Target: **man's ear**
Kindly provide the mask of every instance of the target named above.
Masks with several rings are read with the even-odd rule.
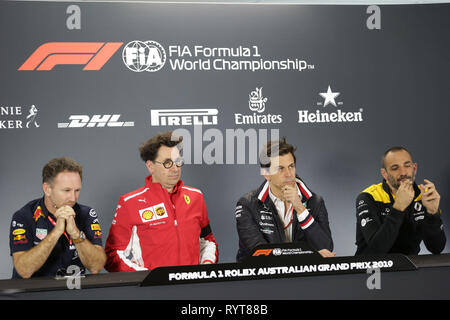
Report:
[[[388,176],[387,172],[385,168],[381,168],[380,171],[381,174],[385,180],[388,180]]]
[[[151,160],[147,160],[145,163],[145,165],[148,170],[151,175],[153,171],[153,166],[154,166],[153,162]]]
[[[51,185],[49,183],[45,182],[42,185],[43,191],[44,193],[47,197],[51,195]]]
[[[270,182],[271,176],[269,168],[261,168],[261,170],[260,170],[262,177],[263,175],[265,179],[269,182]]]

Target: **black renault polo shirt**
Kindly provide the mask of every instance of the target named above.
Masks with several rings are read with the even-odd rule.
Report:
[[[26,251],[37,245],[53,230],[54,226],[51,221],[56,222],[56,218],[46,209],[44,202],[44,198],[42,198],[31,201],[13,215],[10,231],[10,254],[21,251]],[[59,272],[64,271],[71,265],[77,265],[84,273],[85,269],[79,257],[74,244],[63,233],[43,266],[39,270],[34,273],[32,277],[49,276],[53,277]],[[102,246],[102,233],[98,219],[97,214],[94,209],[80,204],[75,204],[73,208],[76,214],[75,218],[75,222],[79,230],[84,232],[87,238],[92,244]],[[12,278],[21,278],[14,268]]]

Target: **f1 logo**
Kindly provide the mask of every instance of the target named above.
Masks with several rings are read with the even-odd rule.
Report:
[[[37,49],[33,53],[23,64],[18,70],[20,71],[29,70],[34,70],[47,71],[51,70],[57,65],[85,65],[84,70],[100,70],[104,65],[122,45],[122,42],[50,42],[42,45]]]
[[[262,255],[267,256],[274,250],[272,249],[260,249],[256,251],[255,251],[252,256],[258,256]]]

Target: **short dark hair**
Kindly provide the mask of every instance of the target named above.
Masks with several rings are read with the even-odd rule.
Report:
[[[381,167],[385,169],[386,169],[385,164],[385,159],[388,153],[391,152],[406,151],[410,156],[412,160],[412,156],[411,154],[405,147],[401,146],[394,146],[385,151],[381,159]]]
[[[178,145],[183,141],[183,137],[174,134],[173,131],[167,131],[169,132],[159,133],[142,144],[139,148],[140,154],[141,159],[145,162],[149,160],[153,162],[156,158],[159,148],[163,145],[169,147],[179,146],[180,150],[182,145]]]
[[[82,178],[82,165],[76,161],[70,158],[66,157],[62,157],[60,158],[56,158],[52,159],[43,167],[42,174],[42,179],[43,183],[52,184],[54,179],[59,173],[67,171],[68,172],[74,172],[79,173],[81,180]]]
[[[260,164],[260,168],[269,168],[271,165],[270,158],[276,156],[281,156],[291,153],[294,159],[294,163],[296,163],[296,157],[294,153],[296,149],[293,145],[286,143],[286,137],[284,137],[279,140],[269,141],[263,148],[260,153],[260,158],[259,156]]]

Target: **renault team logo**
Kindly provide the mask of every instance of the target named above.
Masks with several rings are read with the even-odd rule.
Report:
[[[127,67],[129,69],[135,72],[141,72],[146,71],[151,72],[155,72],[161,69],[164,65],[166,61],[166,53],[164,48],[158,43],[154,41],[145,41],[134,40],[136,41],[129,42],[124,48],[122,53],[123,61]]]
[[[84,70],[100,70],[118,49],[122,46],[123,42],[49,42],[44,44],[43,44],[33,52],[31,56],[19,67],[18,71],[31,71],[35,70],[42,71],[50,71],[57,65],[85,65]]]

